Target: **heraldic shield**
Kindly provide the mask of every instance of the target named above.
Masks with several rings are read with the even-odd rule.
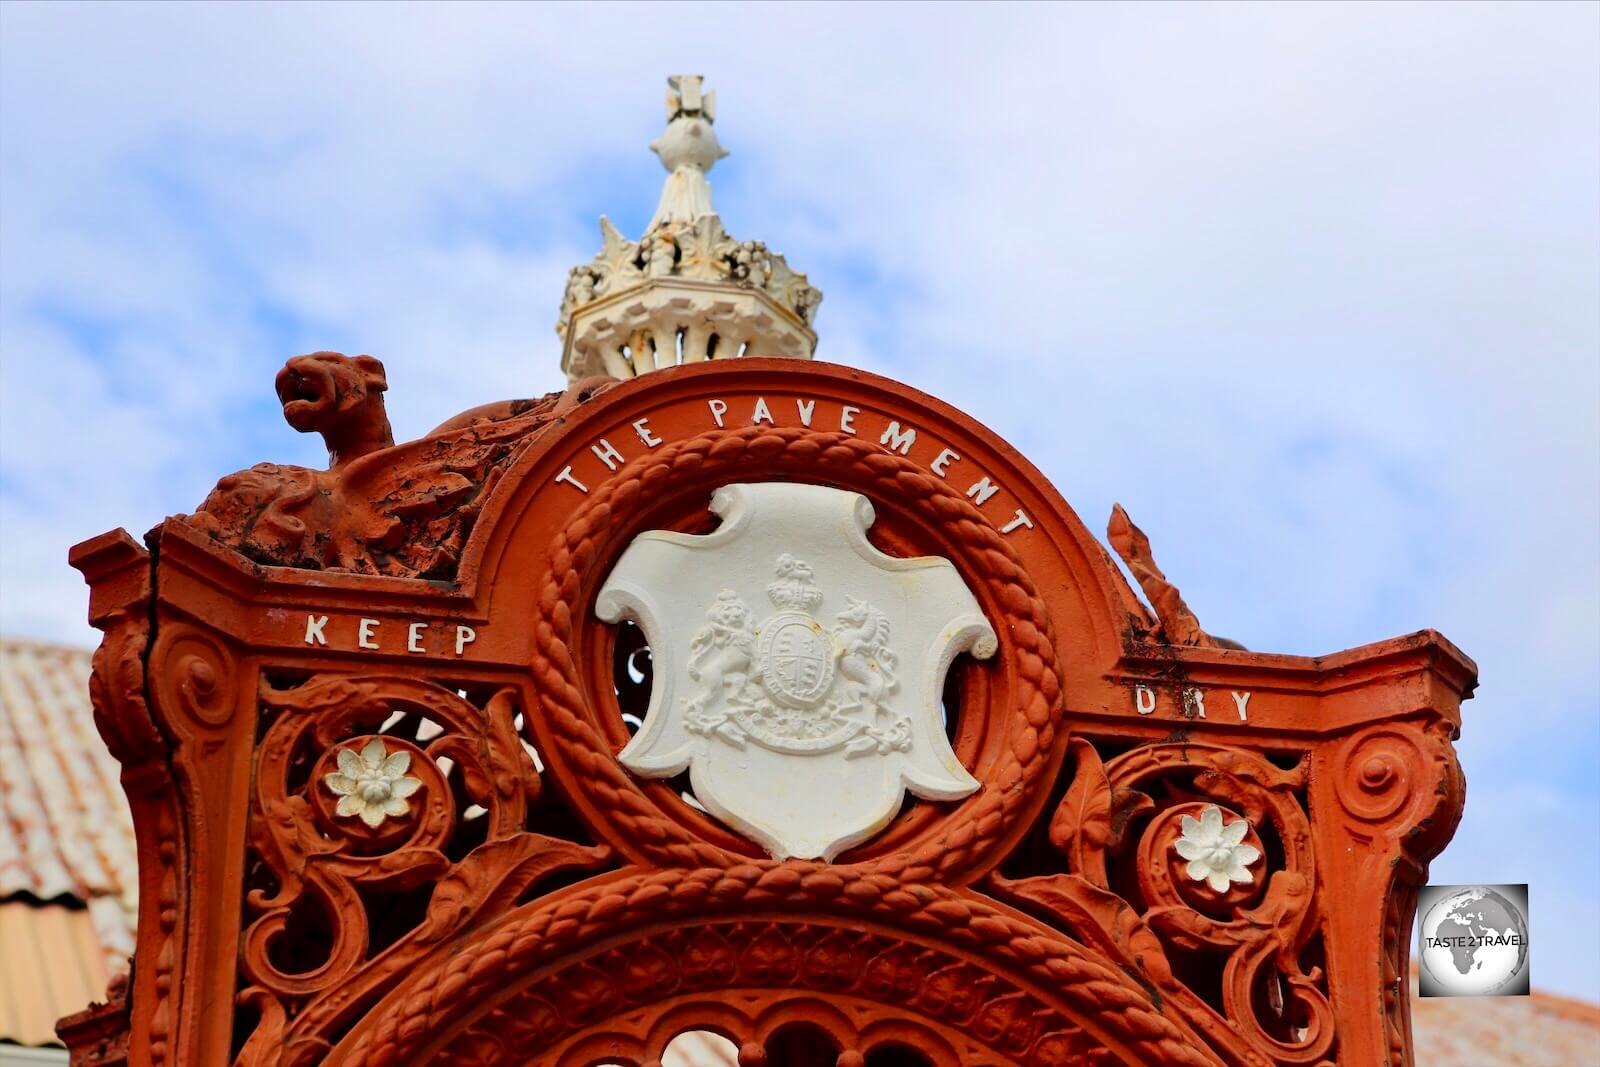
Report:
[[[985,659],[998,649],[994,632],[955,567],[945,558],[892,558],[871,545],[866,536],[874,518],[872,504],[858,493],[790,482],[724,485],[709,504],[723,524],[707,536],[653,530],[637,536],[621,557],[597,597],[596,612],[607,623],[630,619],[641,625],[652,651],[655,678],[645,723],[618,757],[629,770],[646,777],[671,777],[688,768],[696,797],[707,810],[763,845],[777,858],[831,858],[883,828],[900,808],[905,790],[928,800],[953,800],[969,795],[980,785],[957,760],[942,728],[940,696],[950,664],[964,651]]]

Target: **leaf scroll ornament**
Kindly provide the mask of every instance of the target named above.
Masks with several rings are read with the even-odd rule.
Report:
[[[1076,770],[1071,785],[1051,818],[1048,831],[1050,843],[1068,859],[1068,867],[1099,888],[1109,887],[1105,853],[1120,846],[1124,830],[1139,814],[1153,809],[1154,804],[1150,797],[1136,790],[1114,790],[1110,783],[1099,755],[1089,742],[1079,737],[1072,737],[1069,744],[1076,761]]]
[[[1106,853],[1120,846],[1125,827],[1139,814],[1155,807],[1150,797],[1138,791],[1113,789],[1097,751],[1086,739],[1072,737],[1069,745],[1077,763],[1073,780],[1049,821],[1048,834],[1051,844],[1066,857],[1070,874],[1054,874],[1014,880],[995,876],[992,882],[1001,895],[1046,909],[1101,950],[1122,961],[1124,966],[1161,986],[1171,982],[1171,971],[1158,938],[1129,903],[1109,889]]]
[[[1162,936],[1138,902],[1124,897],[1110,886],[1108,856],[1122,851],[1130,829],[1158,805],[1143,791],[1115,787],[1096,749],[1087,740],[1075,736],[1068,742],[1076,763],[1072,781],[1048,823],[1048,841],[1065,859],[1068,873],[1050,873],[1015,879],[991,874],[988,884],[996,896],[1051,921],[1116,962],[1160,1000],[1170,1004],[1186,1030],[1222,1055],[1224,1061],[1263,1067],[1269,1062],[1174,973]]]

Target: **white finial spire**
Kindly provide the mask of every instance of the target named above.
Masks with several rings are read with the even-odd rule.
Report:
[[[811,358],[817,339],[810,326],[822,294],[760,242],[734,240],[725,232],[713,206],[707,172],[726,154],[714,132],[715,93],[703,92],[700,75],[681,75],[668,78],[667,127],[651,146],[669,173],[655,214],[639,242],[628,241],[602,216],[602,250],[593,262],[571,270],[557,331],[564,341],[563,367],[572,381],[600,373],[622,378],[678,363],[749,355]]]
[[[711,197],[711,188],[706,176],[718,160],[729,153],[718,142],[712,124],[714,120],[714,92],[702,95],[700,75],[685,75],[670,77],[667,101],[668,128],[650,145],[669,173],[657,209],[648,229],[672,222],[692,223],[700,217],[715,214]]]

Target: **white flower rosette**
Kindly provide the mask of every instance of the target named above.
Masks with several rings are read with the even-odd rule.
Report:
[[[1261,858],[1260,850],[1242,841],[1249,830],[1249,825],[1243,818],[1227,824],[1220,809],[1213,804],[1205,808],[1198,819],[1186,814],[1180,820],[1180,835],[1174,844],[1175,851],[1188,862],[1185,872],[1190,879],[1205,882],[1214,892],[1225,893],[1233,883],[1246,884],[1254,882],[1256,876],[1246,868]]]
[[[338,771],[324,775],[324,785],[339,798],[335,814],[340,817],[358,816],[368,827],[376,828],[388,817],[406,816],[410,809],[406,799],[422,786],[421,780],[406,775],[412,754],[404,750],[389,754],[381,739],[373,738],[358,752],[347,747],[337,753]]]

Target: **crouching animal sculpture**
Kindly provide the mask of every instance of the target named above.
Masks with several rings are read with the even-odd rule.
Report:
[[[319,432],[329,453],[327,470],[264,462],[221,479],[194,515],[178,517],[260,564],[430,578],[451,578],[482,501],[505,468],[554,419],[613,383],[611,379],[592,379],[538,399],[500,402],[465,412],[417,441],[396,445],[383,403],[388,382],[382,363],[371,356],[320,352],[290,358],[274,382],[286,422],[299,432]]]

